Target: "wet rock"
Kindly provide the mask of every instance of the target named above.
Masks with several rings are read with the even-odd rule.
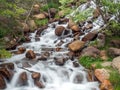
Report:
[[[113,47],[120,48],[120,40],[111,40],[110,45]]]
[[[21,54],[25,52],[26,50],[27,49],[23,47],[19,47],[18,50],[20,53]]]
[[[72,51],[77,51],[83,48],[85,44],[85,42],[79,40],[75,40],[77,41],[74,41],[68,45],[68,48]]]
[[[55,59],[55,63],[56,65],[60,65],[60,66],[64,65],[65,61],[65,59],[63,58],[53,58]]]
[[[93,18],[97,18],[100,14],[99,10],[97,9],[95,9],[93,13]]]
[[[120,73],[120,56],[119,56],[115,58],[114,58],[112,62],[112,67],[118,69],[119,73]]]
[[[104,47],[105,43],[105,35],[101,33],[98,33],[97,40],[97,44],[98,42],[97,46],[100,47]]]
[[[100,86],[100,90],[114,90],[112,85],[110,81],[108,80],[104,80]]]
[[[100,82],[105,82],[103,81],[109,79],[110,75],[107,70],[106,71],[103,67],[103,69],[96,69],[94,73],[95,73],[95,75]]]
[[[7,69],[5,68],[0,68],[0,74],[2,75],[9,81],[12,79],[13,73]]]
[[[39,56],[37,60],[46,61],[47,59],[47,57],[43,56],[40,57]]]
[[[86,25],[85,28],[86,29],[92,29],[93,28],[93,24],[90,23]]]
[[[119,56],[120,56],[120,49],[116,48],[112,48],[112,47],[108,49],[108,54],[114,57]]]
[[[6,88],[6,84],[3,76],[0,74],[0,90],[2,90]]]
[[[40,88],[45,88],[44,84],[43,83],[39,81],[35,81],[34,83],[36,83],[34,84]]]
[[[66,27],[70,28],[75,25],[76,25],[74,21],[71,19],[70,19],[68,23],[68,26]]]
[[[22,72],[19,77],[18,84],[21,86],[28,85],[28,80],[27,73],[26,72]]]
[[[74,83],[81,83],[83,80],[83,75],[81,74],[76,74],[74,79]]]
[[[54,18],[57,12],[58,11],[54,8],[50,8],[50,11],[49,9],[51,16],[51,18]]]
[[[28,50],[26,54],[26,58],[31,59],[37,58],[36,57],[35,53],[31,50]]]
[[[82,56],[87,56],[98,57],[100,54],[100,50],[97,49],[97,48],[90,46],[82,50],[81,55]]]
[[[65,24],[70,20],[66,18],[63,18],[59,20],[58,23],[59,24]]]
[[[57,28],[56,26],[55,33],[57,36],[61,36],[65,30],[65,27],[61,26],[58,26]]]
[[[71,28],[71,30],[77,32],[75,31],[80,31],[80,29],[78,25],[75,25],[71,26],[70,30]]]
[[[82,38],[82,42],[83,40],[84,42],[93,40],[97,37],[97,33],[90,32]]]
[[[14,64],[12,63],[2,63],[4,64],[0,64],[0,67],[9,68],[7,69],[14,70]]]
[[[25,33],[26,33],[30,31],[30,29],[28,25],[29,24],[23,23],[22,22],[23,29]]]
[[[40,41],[40,38],[39,37],[35,37],[35,41]]]
[[[55,46],[60,46],[65,42],[63,40],[59,40],[61,41]]]
[[[103,60],[108,60],[107,52],[105,50],[101,50],[103,51],[100,51],[100,58]]]
[[[42,74],[35,72],[32,73],[32,77],[35,81],[39,81],[39,80],[41,76],[41,75]]]
[[[74,61],[73,64],[74,67],[79,67],[80,66],[78,62]]]
[[[45,19],[46,17],[43,13],[39,13],[41,14],[33,15],[33,18],[40,20],[41,19]]]

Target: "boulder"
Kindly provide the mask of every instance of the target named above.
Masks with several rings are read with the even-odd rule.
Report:
[[[4,90],[6,88],[6,84],[3,76],[0,74],[0,90]]]
[[[40,20],[41,19],[45,19],[46,17],[43,13],[39,13],[41,14],[33,15],[33,18]]]
[[[26,58],[31,59],[37,58],[36,57],[36,56],[34,52],[35,51],[29,50],[28,50],[26,54]]]
[[[98,57],[100,54],[100,50],[92,46],[90,46],[82,50],[81,55],[82,56],[87,56]]]
[[[42,74],[35,72],[32,73],[32,77],[35,81],[39,81],[39,80],[41,76],[41,75]]]
[[[83,40],[84,42],[93,40],[97,37],[97,33],[91,32],[90,32],[82,38],[82,42]]]
[[[95,9],[93,13],[93,18],[97,18],[100,14],[99,10],[97,9]]]
[[[26,33],[30,31],[30,29],[28,25],[29,24],[23,23],[22,22],[23,30],[25,33]]]
[[[118,40],[111,40],[110,45],[110,46],[118,48],[120,48],[120,39]]]
[[[79,31],[80,31],[80,29],[78,25],[75,25],[71,26],[70,30],[71,28],[71,30],[76,32]]]
[[[112,85],[110,81],[109,80],[105,80],[101,83],[100,88],[100,90],[114,90]]]
[[[108,49],[108,54],[114,57],[119,56],[120,56],[120,49],[111,47],[111,48]]]
[[[114,58],[112,62],[112,67],[118,69],[119,73],[120,73],[120,56],[119,56],[115,58]]]
[[[18,84],[21,86],[28,85],[28,80],[27,73],[26,72],[22,72],[19,77]]]
[[[0,67],[2,67],[12,70],[14,70],[14,64],[12,63],[2,63],[4,64],[0,64]]]
[[[74,21],[70,19],[68,23],[68,26],[66,27],[70,28],[75,25],[76,25]]]
[[[58,26],[57,28],[56,26],[55,33],[57,36],[61,36],[65,30],[65,27],[61,26]]]
[[[12,79],[13,73],[7,69],[3,67],[4,68],[0,68],[0,74],[4,76],[4,78],[5,78],[9,81]]]
[[[102,68],[103,69],[95,69],[95,73],[94,71],[96,78],[101,82],[105,82],[103,81],[109,79],[110,75],[106,69]]]
[[[34,20],[30,20],[28,21],[28,25],[30,28],[31,33],[32,32],[35,31],[36,27],[37,29],[37,26]]]
[[[79,40],[75,40],[77,41],[74,41],[68,45],[68,48],[72,51],[77,51],[81,49],[85,46],[85,42]]]

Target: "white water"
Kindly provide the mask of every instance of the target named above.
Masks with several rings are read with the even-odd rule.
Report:
[[[74,39],[69,37],[63,39],[64,43],[65,42],[61,47],[65,50],[58,52],[54,51],[50,51],[51,54],[50,55],[51,59],[49,59],[46,61],[37,61],[37,62],[33,64],[31,63],[26,59],[25,58],[25,53],[20,55],[15,55],[11,58],[6,61],[7,62],[15,62],[13,63],[20,61],[18,62],[26,61],[27,63],[27,60],[32,67],[26,68],[29,70],[36,71],[34,72],[39,72],[41,75],[40,81],[45,85],[45,88],[41,89],[34,85],[34,82],[31,76],[31,73],[25,70],[19,68],[17,67],[21,67],[21,64],[15,64],[15,71],[16,71],[10,83],[7,83],[7,88],[4,90],[99,90],[99,83],[97,82],[88,82],[87,78],[87,74],[85,71],[84,66],[83,68],[80,64],[80,67],[73,67],[73,61],[69,60],[62,66],[59,66],[54,63],[54,59],[51,57],[58,57],[62,58],[63,57],[67,57],[66,54],[68,51],[65,45],[73,40]],[[56,46],[60,40],[58,40],[55,44],[55,42],[58,38],[55,34],[54,32],[55,28],[52,28],[52,25],[54,24],[58,25],[58,22],[54,22],[54,23],[51,24],[50,23],[48,28],[42,32],[40,39],[41,40],[36,42],[35,39],[36,32],[32,33],[31,32],[30,38],[31,36],[31,42],[29,43],[25,43],[18,47],[22,47],[20,46],[26,47],[27,50],[30,50],[28,49],[34,50],[35,53],[37,53],[41,54],[41,52],[45,52],[41,49],[44,48],[54,48],[58,47]],[[26,86],[19,86],[17,85],[17,81],[19,78],[20,73],[25,72],[23,71],[27,72],[28,81],[28,85]],[[100,28],[104,24],[102,19],[101,16],[93,23],[94,27],[91,31],[93,31]],[[84,4],[77,9],[77,10],[80,9],[80,11],[86,9],[86,4]],[[78,76],[82,79],[79,81],[76,80],[76,76]],[[67,27],[67,24],[65,24],[61,26]],[[93,6],[94,8],[94,5],[92,1]],[[79,60],[74,60],[77,61]],[[81,37],[83,37],[82,35]],[[76,83],[77,82],[79,83]]]

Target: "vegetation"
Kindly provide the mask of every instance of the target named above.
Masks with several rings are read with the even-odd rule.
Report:
[[[39,27],[39,26],[43,26],[47,24],[48,23],[48,19],[44,19],[42,20],[35,20],[36,25]]]
[[[9,58],[13,55],[12,54],[4,49],[1,49],[0,52],[0,58]]]

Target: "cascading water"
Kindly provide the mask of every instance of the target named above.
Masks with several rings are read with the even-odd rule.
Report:
[[[53,22],[55,23],[49,24],[48,28],[43,31],[40,36],[40,41],[37,41],[36,43],[35,38],[36,32],[30,34],[31,42],[29,43],[24,43],[20,46],[19,47],[23,46],[24,47],[28,50],[32,50],[36,53],[39,54],[43,53],[47,51],[50,55],[46,61],[39,60],[28,61],[30,60],[25,59],[25,54],[15,55],[11,58],[4,62],[13,62],[15,66],[15,73],[11,81],[12,82],[7,82],[7,88],[4,90],[99,90],[99,83],[97,82],[89,82],[87,79],[87,74],[85,70],[85,68],[80,65],[78,66],[80,67],[74,67],[73,65],[73,61],[69,59],[67,60],[66,61],[63,66],[56,65],[54,58],[56,57],[59,58],[66,58],[68,57],[66,54],[68,51],[66,47],[67,44],[73,40],[73,38],[71,37],[67,37],[61,40],[65,41],[63,42],[65,43],[61,45],[62,50],[58,52],[59,51],[52,50],[48,50],[50,49],[54,48],[53,49],[57,48],[57,45],[60,41],[58,37],[56,36],[54,32],[55,28],[53,28],[53,25],[58,26],[63,26],[67,28],[67,24],[65,24],[59,25],[58,22]],[[31,76],[31,72],[28,71],[30,71],[37,72],[41,74],[40,80],[38,81],[42,82],[45,87],[41,89],[34,85],[34,82]],[[29,84],[21,86],[17,84],[19,79],[19,75],[23,72],[26,72],[27,74],[28,81],[26,82]],[[99,17],[98,20],[97,20],[93,23],[94,27],[91,31],[95,30],[99,28],[104,24],[101,17]],[[23,62],[27,62],[30,66],[23,69],[21,63]],[[83,7],[81,7],[83,11],[86,7],[84,3]],[[78,60],[76,58],[74,61],[78,62]],[[49,49],[47,50],[44,50],[44,48],[48,48]],[[39,56],[35,57],[38,58],[39,58]],[[63,37],[65,36],[61,36],[61,38]],[[69,33],[71,34],[70,31]],[[57,43],[56,41],[57,39]],[[101,22],[103,23],[100,23]],[[98,23],[100,24],[97,24]]]

